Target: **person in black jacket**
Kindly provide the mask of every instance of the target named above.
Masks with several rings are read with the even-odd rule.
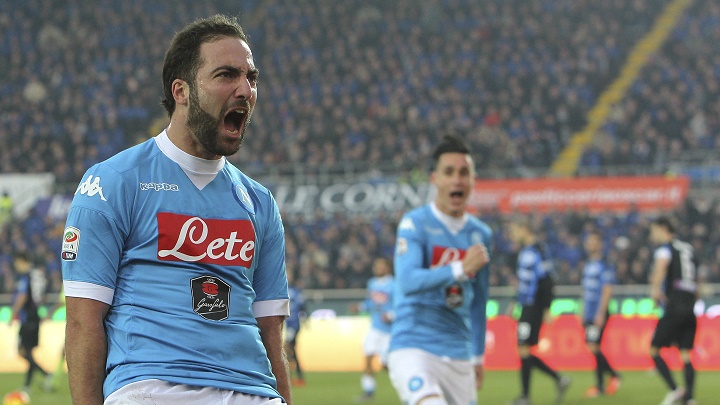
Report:
[[[49,390],[51,382],[51,375],[37,364],[33,355],[33,349],[38,346],[39,340],[40,317],[38,311],[39,304],[43,293],[42,288],[44,284],[44,275],[31,275],[33,267],[29,257],[25,252],[18,252],[14,258],[14,267],[18,277],[13,299],[11,322],[16,319],[20,320],[19,339],[19,354],[28,361],[28,369],[23,390],[29,391],[35,370],[41,372],[46,378],[45,390]]]

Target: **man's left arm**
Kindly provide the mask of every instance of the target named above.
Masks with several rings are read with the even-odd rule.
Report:
[[[606,318],[610,300],[612,296],[613,286],[616,281],[616,276],[614,268],[610,267],[606,267],[601,275],[601,279],[602,285],[600,302],[597,309],[594,319],[594,324],[599,327],[608,320]]]
[[[11,315],[9,320],[9,324],[13,322],[13,320],[18,319],[21,310],[27,301],[28,297],[27,293],[23,292],[19,292],[13,304],[11,311]]]
[[[289,306],[288,284],[286,275],[285,254],[285,241],[283,225],[277,205],[271,195],[267,194],[266,199],[261,206],[269,211],[265,213],[266,226],[262,233],[262,241],[260,251],[256,253],[257,267],[253,279],[253,287],[256,297],[253,307],[253,311],[257,321],[262,343],[265,348],[272,370],[277,382],[277,389],[288,405],[292,404],[287,358],[284,351],[284,343],[283,334],[286,316],[290,315]]]
[[[651,276],[651,297],[657,306],[663,305],[667,299],[662,290],[662,284],[666,277],[671,259],[671,253],[668,248],[662,248],[657,250],[654,256],[653,270]]]
[[[265,348],[271,365],[272,371],[276,379],[278,392],[285,400],[288,405],[292,405],[292,400],[289,377],[288,364],[284,349],[283,336],[284,322],[285,316],[268,316],[257,318],[258,325],[262,342]]]
[[[482,388],[484,377],[484,361],[486,337],[487,319],[487,310],[486,310],[489,293],[489,265],[486,264],[476,275],[475,295],[471,304],[470,310],[472,334],[473,361],[476,375],[476,386],[478,389]]]

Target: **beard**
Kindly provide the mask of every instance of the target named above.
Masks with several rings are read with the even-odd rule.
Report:
[[[196,141],[206,150],[212,154],[218,156],[230,156],[238,152],[244,139],[245,131],[250,121],[250,117],[249,112],[240,136],[236,141],[221,143],[219,129],[222,123],[221,118],[217,118],[206,112],[200,105],[199,98],[195,87],[190,87],[189,107],[187,124]]]

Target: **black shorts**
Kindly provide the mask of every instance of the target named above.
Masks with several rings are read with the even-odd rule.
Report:
[[[605,317],[605,322],[601,325],[599,327],[594,324],[593,320],[585,320],[583,324],[585,332],[585,341],[589,344],[593,343],[599,345],[602,340],[609,316],[609,312],[606,312]]]
[[[692,307],[688,305],[668,305],[663,316],[659,320],[656,326],[651,342],[651,346],[656,348],[667,347],[674,345],[681,349],[693,349],[697,326],[697,320]]]
[[[539,306],[544,309],[549,309],[554,299],[554,281],[550,276],[546,276],[546,277],[539,280],[537,290],[535,296],[535,305]]]
[[[30,350],[38,346],[39,340],[39,322],[30,322],[22,323],[20,327],[19,334],[20,339],[19,343],[19,347],[24,348]]]
[[[549,309],[554,298],[553,288],[554,284],[549,276],[539,280],[538,284],[538,288],[535,295],[535,302],[531,305],[523,305],[519,321],[517,327],[517,337],[518,345],[522,345],[535,346],[539,341],[539,337],[540,329],[542,325],[545,311]]]
[[[539,334],[542,324],[545,310],[546,309],[538,305],[524,305],[517,325],[517,337],[518,345],[522,345],[535,346],[539,341]]]
[[[588,344],[596,344],[600,345],[603,337],[607,322],[605,322],[599,327],[594,324],[594,322],[584,322],[585,338],[585,342]]]

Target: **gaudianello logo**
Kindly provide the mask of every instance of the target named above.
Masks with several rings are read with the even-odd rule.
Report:
[[[102,191],[102,187],[100,185],[101,178],[98,176],[89,175],[87,179],[82,183],[78,187],[75,193],[76,194],[86,195],[90,197],[94,196],[97,194],[99,194],[102,201],[107,201]]]
[[[175,184],[150,182],[146,183],[140,182],[139,184],[141,192],[142,191],[152,190],[157,191],[179,191],[179,187]]]

